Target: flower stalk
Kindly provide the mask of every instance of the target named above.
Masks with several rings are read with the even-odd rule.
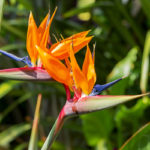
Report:
[[[42,147],[41,150],[50,150],[51,147],[53,143],[60,131],[64,123],[65,119],[65,117],[63,109],[62,110],[59,115],[52,128],[51,131],[50,131],[48,136],[47,137],[47,138]]]
[[[34,117],[32,129],[31,135],[30,139],[29,146],[28,150],[37,150],[37,139],[38,127],[40,115],[40,108],[42,97],[42,96],[43,95],[39,94],[37,99],[37,103]]]

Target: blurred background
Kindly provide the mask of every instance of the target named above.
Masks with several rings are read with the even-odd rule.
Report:
[[[18,56],[22,57],[27,55],[26,46],[26,37],[29,12],[32,11],[37,24],[39,25],[50,9],[51,14],[57,5],[59,7],[53,21],[50,33],[53,43],[56,43],[54,35],[60,40],[62,34],[65,38],[73,34],[90,29],[91,31],[89,35],[95,35],[90,44],[90,49],[96,42],[96,58],[95,64],[97,76],[97,83],[102,84],[119,78],[125,75],[129,76],[102,94],[115,95],[119,95],[138,94],[147,92],[150,88],[148,85],[149,69],[150,35],[149,29],[150,27],[150,0],[60,0],[0,0],[0,49],[10,52]],[[27,149],[31,131],[31,129],[38,93],[42,93],[42,101],[40,113],[40,121],[38,139],[38,147],[41,147],[49,131],[66,100],[65,93],[62,85],[57,83],[24,82],[14,81],[0,80],[0,150],[20,150]],[[143,125],[150,121],[150,99],[147,97],[112,108],[85,115],[68,120],[65,124],[59,136],[53,145],[53,150],[118,150],[124,142]],[[0,69],[20,67],[24,65],[9,59],[4,56],[0,55]],[[86,50],[82,50],[77,54],[79,64],[82,64]]]

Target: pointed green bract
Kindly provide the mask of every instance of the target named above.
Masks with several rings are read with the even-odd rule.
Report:
[[[48,81],[52,80],[52,79],[48,73],[47,72],[47,71],[39,67],[24,67],[20,68],[15,68],[0,70],[0,79],[8,79],[15,80],[30,81]]]
[[[66,105],[64,107],[64,112],[66,116],[70,116],[75,115],[87,113],[100,110],[106,109],[120,104],[123,103],[130,101],[134,99],[142,97],[150,94],[150,93],[146,93],[148,94],[134,95],[125,95],[115,96],[107,95],[93,96],[83,97],[79,99],[76,103],[72,103],[67,101]]]

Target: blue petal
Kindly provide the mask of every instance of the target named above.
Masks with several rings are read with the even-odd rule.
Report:
[[[109,83],[103,85],[97,84],[95,85],[92,91],[89,96],[94,96],[99,94],[104,90],[108,88],[118,82],[124,78],[120,78],[120,79],[115,80]]]
[[[23,58],[15,56],[15,55],[2,50],[0,50],[0,53],[14,60],[23,62],[24,63],[30,67],[32,66],[32,64],[28,57],[28,56],[23,57]]]
[[[28,65],[30,67],[32,67],[32,64],[28,56],[24,56],[26,57],[23,57],[21,61]]]

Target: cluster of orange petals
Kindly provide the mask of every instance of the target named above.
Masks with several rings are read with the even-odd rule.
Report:
[[[32,64],[34,64],[35,66],[38,56],[38,52],[35,46],[36,45],[37,45],[43,48],[47,46],[47,42],[49,37],[49,32],[52,21],[56,12],[56,8],[55,10],[51,18],[50,19],[50,15],[49,12],[42,22],[38,28],[33,17],[33,15],[31,11],[30,14],[28,24],[27,39],[26,44],[27,50],[31,59]]]
[[[56,11],[56,8],[55,10],[51,18],[50,19],[49,13],[42,22],[39,27],[36,26],[32,13],[30,13],[27,37],[27,49],[31,59],[32,64],[36,65],[36,61],[40,58],[43,66],[47,71],[53,79],[66,85],[73,89],[73,87],[80,90],[84,93],[88,95],[91,91],[96,81],[96,75],[94,65],[94,55],[93,58],[88,45],[88,44],[92,38],[92,36],[88,37],[86,37],[89,32],[90,31],[86,31],[79,33],[78,33],[70,37],[57,42],[57,43],[50,45],[50,49],[47,45],[49,39],[50,40],[49,32],[50,26],[51,24]],[[80,50],[87,45],[87,49],[85,58],[83,64],[82,71],[80,68],[78,64],[74,55],[74,54]],[[65,64],[61,61],[61,60],[65,60]]]

